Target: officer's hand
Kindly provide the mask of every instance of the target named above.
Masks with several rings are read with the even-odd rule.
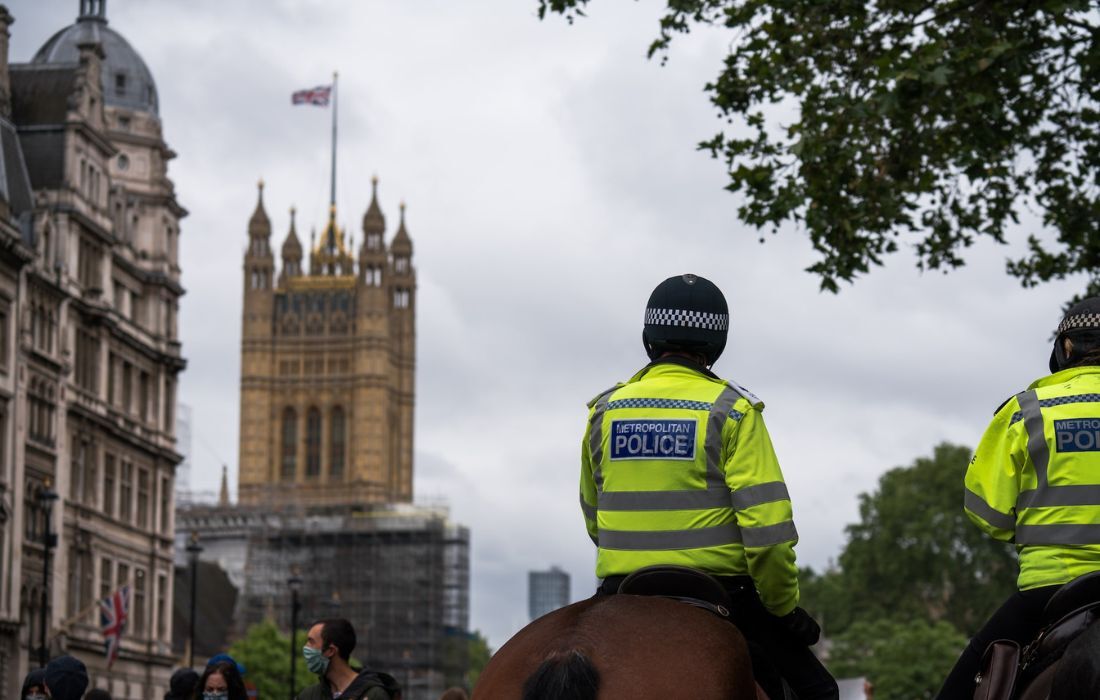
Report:
[[[816,644],[820,637],[821,629],[817,622],[801,607],[796,607],[792,612],[780,618],[785,626],[797,640],[808,646]]]

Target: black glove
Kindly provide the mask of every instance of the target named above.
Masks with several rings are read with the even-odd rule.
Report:
[[[821,629],[817,622],[801,607],[797,607],[791,612],[779,619],[786,628],[798,641],[808,646],[816,644],[820,637]]]

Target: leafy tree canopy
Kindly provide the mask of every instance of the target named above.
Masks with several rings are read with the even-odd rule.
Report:
[[[803,224],[820,258],[807,270],[819,276],[822,288],[834,292],[906,243],[914,246],[920,269],[951,269],[964,265],[963,251],[982,236],[1001,242],[1025,205],[1034,207],[1056,239],[1044,241],[1032,233],[1026,255],[1007,262],[1007,271],[1027,287],[1080,273],[1088,276],[1090,293],[1100,293],[1100,202],[1098,196],[1100,153],[1100,18],[1090,0],[669,0],[648,54],[665,56],[673,37],[701,24],[726,27],[735,34],[720,72],[704,89],[729,126],[699,146],[727,163],[730,190],[744,195],[738,216],[755,227],[775,230],[786,221]],[[590,0],[539,0],[539,14],[582,15]],[[794,114],[781,124],[775,115]]]
[[[919,458],[910,466],[891,469],[880,478],[877,492],[860,495],[860,521],[845,528],[849,539],[839,559],[840,572],[825,573],[824,579],[834,578],[826,592],[831,598],[818,593],[821,603],[841,607],[825,618],[834,617],[834,631],[840,631],[857,611],[868,619],[883,617],[950,622],[963,632],[973,634],[995,609],[1014,591],[1018,567],[1013,547],[985,536],[965,515],[962,504],[964,473],[972,453],[968,448],[944,443],[934,448],[932,456]]]
[[[967,638],[951,625],[945,622],[930,623],[922,620],[905,622],[883,619],[855,623],[843,634],[833,639],[833,645],[830,651],[829,668],[836,677],[866,677],[874,686],[875,700],[908,700],[933,698],[967,642]]]

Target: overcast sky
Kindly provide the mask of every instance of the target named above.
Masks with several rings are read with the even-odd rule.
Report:
[[[181,260],[186,295],[179,320],[187,368],[179,397],[193,408],[193,488],[215,490],[224,460],[235,483],[237,457],[241,262],[259,177],[266,181],[265,200],[279,247],[296,204],[299,233],[322,225],[328,197],[329,111],[289,105],[291,91],[328,82],[333,69],[340,71],[338,212],[357,242],[374,172],[390,238],[404,198],[419,284],[415,487],[418,500],[445,499],[472,534],[472,620],[496,648],[526,622],[526,571],[556,564],[570,572],[575,600],[592,593],[594,555],[577,506],[578,450],[589,398],[645,364],[640,338],[643,307],[651,289],[665,277],[689,271],[708,277],[724,290],[733,313],[729,346],[715,370],[757,392],[795,504],[799,562],[821,569],[841,551],[845,525],[857,519],[857,494],[871,490],[884,470],[911,462],[945,440],[973,446],[999,403],[1044,372],[1061,302],[1084,287],[1081,279],[1025,292],[1002,269],[1030,229],[1022,227],[1010,248],[980,242],[968,252],[969,267],[950,275],[918,273],[908,251],[836,295],[818,292],[817,280],[802,270],[815,260],[807,238],[794,228],[759,243],[760,234],[736,221],[737,197],[724,191],[724,167],[693,147],[721,127],[701,88],[717,72],[731,36],[716,29],[676,39],[666,67],[644,57],[656,29],[661,3],[600,0],[572,27],[558,17],[538,22],[535,0],[391,0],[110,0],[108,20],[143,56],[156,80],[166,141],[179,154],[169,167],[181,202],[191,213],[182,223]],[[53,32],[75,20],[79,0],[8,0],[13,16],[11,61],[25,62]]]

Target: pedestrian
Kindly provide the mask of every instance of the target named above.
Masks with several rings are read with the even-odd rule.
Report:
[[[994,540],[1015,543],[1019,564],[1017,589],[969,641],[937,696],[943,700],[973,697],[982,656],[990,642],[1006,638],[1025,646],[1038,634],[1046,604],[1062,585],[1082,575],[1100,570],[1100,533],[1095,518],[1100,499],[1096,478],[1100,467],[1100,297],[1092,297],[1071,306],[1057,328],[1049,365],[1050,374],[1033,381],[1029,387],[1001,404],[982,437],[964,477],[964,506],[967,516]]]
[[[703,277],[687,274],[666,279],[652,291],[645,310],[642,341],[650,362],[629,379],[601,393],[591,401],[582,447],[580,488],[581,508],[588,533],[597,547],[596,576],[603,579],[597,594],[614,595],[627,575],[643,567],[659,565],[689,566],[715,577],[732,596],[731,618],[754,647],[753,664],[757,679],[771,697],[784,697],[775,668],[803,700],[838,699],[838,685],[809,647],[819,641],[820,626],[799,606],[799,584],[794,547],[798,540],[788,491],[762,415],[763,401],[739,384],[721,379],[710,370],[725,348],[729,324],[728,302],[717,286]]]
[[[193,695],[194,700],[248,700],[246,690],[237,665],[233,660],[223,660],[209,664],[195,687]]]
[[[341,618],[331,618],[317,621],[310,627],[303,653],[308,669],[319,677],[319,682],[304,689],[298,696],[298,700],[331,700],[335,697],[345,700],[397,700],[400,696],[400,689],[392,677],[386,674],[365,669],[357,673],[350,665],[350,656],[357,643],[357,638],[353,627],[348,620]]]
[[[39,668],[29,672],[25,678],[20,696],[21,700],[47,700],[45,684],[45,669]]]
[[[94,688],[87,693],[84,697],[84,700],[113,700],[110,694],[107,690],[99,688]]]
[[[80,660],[68,655],[63,655],[50,661],[45,668],[45,683],[47,696],[53,700],[81,700],[89,683],[89,679],[85,665]]]
[[[200,677],[198,673],[192,669],[188,668],[183,668],[174,672],[170,680],[169,690],[164,696],[164,700],[190,700],[194,694],[194,689],[198,684]]]

